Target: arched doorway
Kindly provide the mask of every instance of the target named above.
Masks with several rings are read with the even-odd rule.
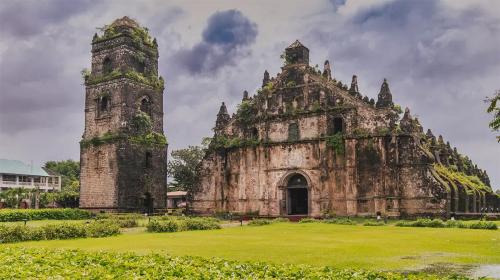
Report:
[[[309,197],[307,181],[303,175],[299,174],[294,174],[296,175],[291,176],[287,184],[287,215],[308,215],[309,211]]]
[[[143,205],[144,211],[144,212],[149,214],[153,213],[154,209],[153,205],[153,199],[150,193],[148,192],[147,191],[144,195]]]

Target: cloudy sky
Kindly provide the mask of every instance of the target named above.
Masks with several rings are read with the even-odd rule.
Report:
[[[485,113],[484,98],[500,88],[500,1],[431,0],[397,1],[393,0],[361,1],[340,0],[320,1],[225,1],[159,1],[23,0],[18,1],[2,0],[0,4],[0,158],[20,159],[26,162],[42,163],[48,160],[79,159],[79,142],[84,124],[83,112],[84,92],[80,71],[90,67],[90,42],[97,29],[124,15],[134,18],[147,27],[158,40],[160,56],[159,69],[166,81],[165,100],[165,128],[171,150],[198,144],[203,136],[211,136],[219,104],[224,100],[233,113],[244,89],[254,93],[261,84],[263,72],[266,68],[274,77],[281,67],[280,55],[285,47],[298,38],[311,50],[311,64],[322,64],[328,58],[333,65],[333,75],[348,84],[352,75],[357,73],[362,94],[376,98],[383,77],[388,79],[396,103],[411,109],[412,114],[417,115],[425,129],[430,128],[487,171],[495,188],[500,188],[500,148],[488,126],[490,116]]]

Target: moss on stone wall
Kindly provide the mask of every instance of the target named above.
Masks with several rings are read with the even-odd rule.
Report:
[[[88,140],[82,140],[80,143],[81,147],[85,147],[96,146],[117,142],[122,140],[124,141],[128,141],[133,144],[140,145],[148,147],[159,146],[163,146],[167,145],[167,140],[165,136],[161,133],[156,132],[152,131],[152,122],[149,115],[143,112],[139,111],[132,119],[131,123],[134,133],[133,135],[129,135],[120,132],[116,133],[107,132],[101,136],[94,137]]]
[[[128,137],[128,139],[131,143],[140,145],[148,147],[157,146],[164,146],[167,144],[167,140],[165,136],[163,134],[155,132],[150,132],[148,133],[131,136]]]
[[[145,76],[145,75],[139,72],[133,70],[123,71],[117,69],[107,74],[102,75],[88,74],[84,77],[86,85],[92,85],[100,83],[109,81],[120,78],[127,78],[134,81],[150,86],[157,90],[163,91],[164,87],[164,81],[162,77],[158,77],[154,75],[149,76]]]
[[[444,178],[448,181],[453,183],[457,183],[463,186],[468,194],[472,193],[475,191],[479,191],[483,192],[492,193],[492,188],[486,185],[476,176],[468,175],[462,172],[456,171],[449,167],[439,164],[433,164],[433,167],[439,175]]]
[[[112,39],[121,36],[125,35],[131,38],[133,42],[140,46],[142,45],[146,45],[153,48],[157,47],[154,42],[154,41],[150,35],[148,29],[143,27],[128,27],[131,29],[120,32],[117,27],[112,24],[108,26],[104,26],[101,30],[103,30],[103,35],[98,35],[93,38],[93,43],[97,43]]]
[[[229,137],[222,135],[213,138],[210,145],[210,148],[215,149],[222,149],[220,148],[227,149],[233,148],[248,147],[253,147],[258,146],[261,142],[260,140],[256,139],[243,139],[239,137]]]
[[[118,141],[120,140],[124,140],[127,138],[126,135],[120,133],[116,133],[106,132],[101,136],[97,136],[92,138],[88,140],[81,140],[80,142],[80,146],[84,148],[86,148],[92,146],[99,146],[105,144],[113,143]]]

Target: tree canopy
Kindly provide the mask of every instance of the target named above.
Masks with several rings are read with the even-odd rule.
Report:
[[[192,191],[198,185],[199,179],[197,170],[199,165],[205,154],[205,148],[198,146],[190,146],[187,148],[172,151],[170,159],[168,162],[167,167],[169,177],[173,178],[173,180],[169,185],[170,190],[179,190]]]
[[[485,101],[489,103],[487,110],[488,113],[493,114],[493,120],[489,123],[489,127],[494,131],[499,131],[500,129],[500,90],[497,90],[495,94],[492,98],[489,98]],[[500,144],[500,136],[497,136],[497,139]]]

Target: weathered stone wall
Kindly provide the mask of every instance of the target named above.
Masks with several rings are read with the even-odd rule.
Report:
[[[117,171],[118,170],[116,154],[116,144],[109,144],[96,147],[92,147],[81,151],[80,162],[81,168],[80,183],[82,187],[80,189],[80,208],[113,209],[118,207],[118,185],[116,181]]]
[[[202,164],[200,191],[195,193],[191,206],[195,212],[208,213],[219,211],[242,212],[257,212],[261,215],[277,216],[289,214],[293,200],[289,183],[294,174],[301,174],[307,181],[307,215],[318,216],[329,212],[344,216],[383,214],[389,216],[446,216],[453,212],[476,212],[486,205],[485,191],[470,190],[471,186],[456,186],[456,191],[450,187],[456,183],[437,174],[433,165],[437,162],[448,166],[451,162],[464,169],[459,155],[443,142],[441,136],[438,142],[432,135],[425,135],[417,119],[410,116],[408,109],[399,121],[399,109],[393,104],[388,82],[384,80],[377,101],[362,96],[359,92],[355,75],[350,89],[340,82],[331,79],[331,73],[328,62],[322,74],[307,64],[308,54],[301,58],[296,56],[309,51],[296,41],[290,48],[302,48],[289,52],[298,63],[287,63],[276,78],[270,78],[266,71],[262,88],[253,98],[244,93],[242,105],[234,117],[230,117],[224,104],[218,113],[214,139]],[[489,181],[485,172],[469,167],[468,174],[479,174],[484,182]],[[488,205],[494,205],[495,198],[491,197]]]

